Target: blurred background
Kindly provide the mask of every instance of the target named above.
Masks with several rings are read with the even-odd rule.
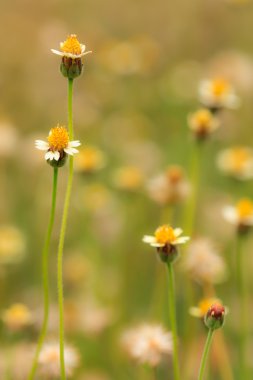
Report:
[[[34,139],[45,139],[51,127],[67,124],[67,82],[59,72],[60,59],[50,52],[51,47],[57,49],[70,33],[76,33],[79,39],[94,54],[85,56],[83,75],[74,82],[74,115],[75,137],[81,140],[84,149],[76,159],[76,169],[64,256],[66,340],[79,351],[80,364],[73,378],[77,380],[98,380],[151,379],[149,372],[138,368],[121,348],[121,336],[125,329],[142,322],[158,322],[168,330],[167,293],[165,272],[154,251],[142,242],[143,234],[152,234],[158,225],[167,222],[181,227],[185,200],[188,194],[189,166],[192,138],[187,123],[187,115],[199,108],[198,87],[203,78],[223,77],[231,82],[241,98],[241,108],[222,113],[222,126],[206,144],[201,164],[202,171],[196,228],[196,235],[212,239],[226,267],[226,274],[216,293],[231,310],[224,332],[232,364],[235,357],[235,338],[238,319],[234,289],[229,277],[233,247],[233,228],[220,218],[223,205],[252,194],[252,181],[241,181],[226,177],[217,167],[217,154],[223,149],[237,145],[252,146],[253,62],[252,26],[253,6],[252,1],[228,0],[181,0],[175,1],[114,0],[58,1],[1,0],[0,9],[1,32],[0,85],[1,92],[0,117],[0,314],[18,302],[27,306],[32,317],[28,327],[14,333],[2,319],[0,330],[0,379],[26,379],[30,346],[36,342],[42,317],[41,253],[50,207],[52,179],[52,168],[45,163],[43,154],[34,148]],[[205,335],[203,323],[189,315],[184,295],[188,274],[179,260],[176,268],[179,326],[180,335],[192,325],[195,330],[189,379],[195,379]],[[56,252],[67,174],[66,166],[60,172],[56,219],[50,255],[50,276],[51,310],[48,340],[58,337],[56,269]],[[164,199],[164,191],[155,181],[168,170],[175,170],[184,184],[178,200]],[[224,380],[214,355],[210,378]],[[167,372],[172,373],[170,360],[161,364],[159,379],[168,379]],[[196,280],[193,285],[197,303],[202,294],[202,285]],[[253,245],[249,241],[249,255]],[[252,259],[247,270],[252,269]],[[183,350],[182,359],[188,353]]]

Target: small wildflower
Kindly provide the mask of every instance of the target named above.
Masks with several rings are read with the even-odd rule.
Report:
[[[206,138],[220,126],[220,122],[218,118],[211,112],[207,109],[204,108],[199,110],[194,113],[189,115],[188,119],[188,123],[190,128],[195,135],[199,140],[202,140]]]
[[[25,240],[23,234],[16,227],[7,225],[0,227],[0,264],[11,264],[19,261],[24,257],[25,245]]]
[[[222,79],[217,79],[209,80],[205,80],[200,83],[199,91],[199,95],[201,103],[212,111],[216,111],[223,108],[236,108],[239,104],[239,99],[235,93],[234,89],[229,82],[221,78]]]
[[[60,362],[59,343],[55,342],[45,344],[40,353],[39,357],[39,361],[40,371],[43,376],[48,379],[54,379],[60,377]],[[71,347],[72,346],[65,345],[64,355],[66,375],[69,377],[73,376],[74,370],[79,366],[79,356],[75,348]]]
[[[127,191],[135,191],[139,189],[143,183],[143,179],[144,180],[142,171],[137,167],[133,166],[127,166],[119,169],[115,171],[113,178],[115,184],[119,189]]]
[[[218,302],[211,305],[206,314],[204,319],[206,326],[210,329],[214,330],[222,327],[224,323],[225,309],[223,305]]]
[[[50,49],[53,53],[62,57],[61,70],[63,76],[70,78],[68,79],[73,79],[81,74],[83,65],[81,59],[85,55],[91,53],[91,51],[85,51],[86,49],[85,45],[81,44],[78,40],[76,34],[70,34],[65,41],[60,43],[60,50]]]
[[[101,169],[105,166],[106,160],[104,155],[102,151],[95,147],[89,146],[88,148],[86,145],[85,149],[80,150],[79,154],[75,162],[75,170],[81,173],[93,173]]]
[[[226,268],[225,263],[222,257],[218,253],[216,248],[212,241],[203,237],[201,237],[191,241],[188,248],[187,253],[184,258],[183,262],[184,268],[190,275],[193,280],[202,284],[214,284],[219,283],[225,278],[226,274]]]
[[[249,228],[253,226],[253,203],[250,199],[244,198],[239,201],[235,206],[228,206],[224,207],[223,211],[223,215],[226,220],[237,227],[239,232],[247,232]]]
[[[236,178],[240,180],[245,180],[253,178],[253,149],[246,147],[239,147],[241,146],[223,150],[218,156],[217,160],[217,164],[220,170],[226,174]]]
[[[147,186],[147,191],[150,198],[157,203],[161,205],[172,204],[178,203],[184,201],[188,196],[190,192],[190,184],[185,178],[183,171],[181,167],[176,165],[172,165],[167,168],[165,172],[155,177],[148,181]]]
[[[220,300],[216,298],[204,298],[198,303],[197,307],[192,307],[189,309],[189,313],[193,316],[199,318],[204,318],[209,309],[213,304],[220,303]]]
[[[127,330],[123,335],[122,340],[122,344],[129,356],[138,362],[142,364],[147,364],[152,367],[156,367],[161,362],[164,357],[172,354],[172,337],[170,332],[166,332],[162,326],[153,324],[143,324],[141,326]]]
[[[63,166],[65,162],[67,155],[72,155],[79,152],[76,148],[81,145],[79,140],[69,141],[69,136],[68,132],[66,128],[58,125],[50,130],[47,141],[40,140],[36,140],[35,143],[36,148],[40,150],[46,151],[45,158],[50,165],[55,166]]]
[[[11,331],[19,331],[27,327],[32,324],[33,319],[32,315],[30,311],[25,305],[21,304],[13,304],[13,305],[4,311],[2,315],[2,320]]]
[[[189,239],[189,237],[179,236],[183,233],[182,229],[178,228],[173,229],[170,225],[162,225],[156,229],[154,236],[145,235],[143,238],[143,242],[150,244],[152,247],[156,247],[162,261],[166,262],[175,260],[178,254],[177,251],[177,245],[186,243]]]

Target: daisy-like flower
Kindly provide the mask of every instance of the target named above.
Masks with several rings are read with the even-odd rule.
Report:
[[[206,138],[210,134],[216,130],[220,125],[220,122],[218,118],[214,116],[212,112],[211,112],[207,109],[204,108],[199,110],[194,113],[189,115],[188,119],[188,123],[190,128],[197,138],[202,139]]]
[[[122,344],[129,356],[133,359],[142,364],[147,364],[152,367],[156,367],[160,363],[164,357],[172,354],[172,337],[170,332],[166,332],[162,326],[153,324],[144,324],[134,328],[130,329],[126,331],[123,335],[122,340]]]
[[[27,327],[32,324],[33,320],[33,319],[32,315],[30,311],[25,305],[21,304],[13,304],[13,305],[4,311],[2,315],[2,319],[6,326],[12,331],[19,331]]]
[[[143,171],[142,173],[141,169],[135,166],[125,166],[116,170],[113,174],[113,180],[116,187],[122,190],[129,191],[135,191],[141,188],[144,178]]]
[[[248,231],[249,228],[253,226],[253,203],[250,199],[244,198],[239,201],[235,206],[228,206],[224,207],[223,211],[223,215],[226,220],[237,227],[240,232]]]
[[[199,318],[204,318],[209,309],[212,305],[217,303],[221,303],[221,301],[219,299],[215,298],[211,297],[213,298],[207,298],[201,299],[197,306],[193,307],[192,306],[189,310],[189,313],[193,316]]]
[[[102,151],[95,147],[91,146],[87,147],[86,145],[85,149],[80,150],[79,154],[75,162],[75,170],[81,173],[93,173],[98,171],[104,167],[106,163],[106,159],[104,154]]]
[[[60,362],[59,343],[55,342],[45,344],[40,353],[39,358],[40,373],[47,379],[54,379],[60,377]],[[75,348],[70,346],[66,345],[64,350],[64,354],[66,375],[69,377],[73,376],[74,370],[79,366],[79,356]]]
[[[226,174],[240,180],[245,180],[253,178],[253,150],[248,147],[239,146],[233,148],[222,150],[218,156],[217,160],[217,164],[220,170]]]
[[[66,155],[73,155],[79,151],[75,148],[81,145],[80,141],[77,140],[73,141],[69,141],[69,136],[68,132],[66,128],[58,125],[50,130],[50,132],[48,136],[47,141],[40,140],[36,140],[35,143],[36,148],[40,150],[46,151],[45,158],[48,162],[57,166],[61,166],[65,163]]]
[[[177,256],[177,245],[186,243],[189,239],[189,237],[181,236],[183,232],[181,228],[177,228],[173,229],[170,225],[162,225],[155,230],[154,236],[146,235],[143,238],[143,242],[150,244],[152,247],[156,247],[162,261],[166,262],[175,260]]]
[[[224,79],[220,78],[210,80],[204,80],[200,83],[199,90],[199,95],[201,103],[203,104],[211,110],[214,111],[224,108],[236,108],[239,104],[239,99],[236,94],[234,89],[230,83]]]
[[[86,46],[82,44],[78,41],[77,36],[74,34],[70,34],[65,41],[60,43],[60,52],[59,50],[51,49],[52,52],[57,55],[74,59],[82,58],[83,56],[87,54],[92,53],[91,51],[84,51],[86,50]]]

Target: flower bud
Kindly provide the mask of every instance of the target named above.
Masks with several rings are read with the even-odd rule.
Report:
[[[178,250],[176,246],[171,244],[167,244],[162,247],[157,247],[157,251],[160,259],[161,259],[162,262],[167,263],[171,263],[175,261],[178,257]]]
[[[63,150],[60,154],[60,156],[59,160],[55,160],[55,159],[52,160],[48,159],[47,162],[50,166],[55,167],[57,168],[62,167],[64,166],[67,160],[67,155]]]
[[[217,304],[213,304],[208,310],[205,316],[205,319],[204,319],[206,326],[210,329],[214,330],[222,327],[224,323],[225,308],[221,304],[215,303]]]
[[[60,68],[60,70],[64,77],[66,77],[69,79],[73,79],[81,75],[82,71],[82,67],[83,65],[81,59],[82,58],[76,58],[74,59],[69,57],[63,56]]]

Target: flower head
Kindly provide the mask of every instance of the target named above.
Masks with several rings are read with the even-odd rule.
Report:
[[[2,319],[3,321],[10,330],[14,331],[18,331],[31,325],[33,319],[30,311],[25,305],[21,304],[13,304],[13,305],[4,311],[2,315]]]
[[[213,298],[205,298],[200,301],[197,306],[198,307],[191,307],[189,311],[189,312],[192,316],[200,318],[204,318],[210,307],[214,304],[220,303],[220,300],[212,297]]]
[[[217,302],[210,306],[205,316],[205,323],[208,328],[214,330],[222,327],[224,323],[225,309],[225,308],[221,303]]]
[[[218,166],[224,173],[234,177],[240,180],[244,180],[248,179],[253,178],[253,151],[251,148],[238,146],[233,148],[223,150],[218,156],[217,161]]]
[[[50,130],[47,140],[48,141],[38,140],[35,141],[35,145],[37,149],[46,151],[45,158],[48,162],[57,166],[61,166],[65,163],[66,155],[72,155],[79,152],[76,148],[81,145],[79,140],[69,141],[69,135],[67,129],[63,126],[58,125]]]
[[[55,342],[45,344],[40,353],[39,358],[40,371],[46,378],[50,379],[54,379],[60,377],[60,362],[59,343]],[[65,344],[64,355],[66,375],[70,378],[77,367],[79,363],[79,356],[75,348],[72,347]]]
[[[239,231],[243,231],[248,230],[249,227],[253,226],[253,202],[249,199],[245,198],[240,200],[239,200],[235,206],[228,206],[224,207],[223,211],[223,215],[226,220],[232,224],[238,227]]]
[[[115,171],[113,176],[113,180],[115,184],[119,189],[127,191],[135,191],[139,189],[142,185],[143,181],[143,174],[141,170],[138,167],[134,166],[125,166],[120,168]]]
[[[0,227],[0,264],[9,264],[13,263],[18,262],[23,258],[25,250],[25,240],[23,234],[16,227],[12,226],[5,225]]]
[[[95,147],[91,146],[87,147],[86,145],[85,149],[80,150],[79,154],[75,162],[75,167],[78,172],[83,173],[92,173],[96,172],[101,169],[105,166],[106,160],[104,155],[102,151]]]
[[[212,112],[211,112],[207,109],[204,108],[199,110],[194,113],[189,115],[188,119],[188,123],[190,128],[197,138],[202,139],[206,138],[208,136],[213,132],[220,126],[220,122],[218,118],[214,116]]]
[[[163,327],[159,325],[147,324],[143,324],[143,325],[127,330],[123,336],[122,340],[123,346],[126,350],[130,357],[142,364],[147,364],[153,367],[157,366],[162,360],[164,356],[170,355],[172,352],[172,340],[171,333],[165,331]]]
[[[86,49],[85,45],[81,44],[78,40],[76,35],[74,34],[70,34],[65,41],[60,43],[60,52],[59,50],[51,49],[51,50],[54,54],[59,55],[63,57],[66,57],[74,59],[80,58],[87,54],[91,53],[91,51],[85,51]]]
[[[224,79],[220,78],[210,80],[205,80],[200,83],[199,91],[199,95],[201,103],[203,104],[211,110],[217,110],[223,108],[236,108],[239,104],[239,99],[230,83]]]

